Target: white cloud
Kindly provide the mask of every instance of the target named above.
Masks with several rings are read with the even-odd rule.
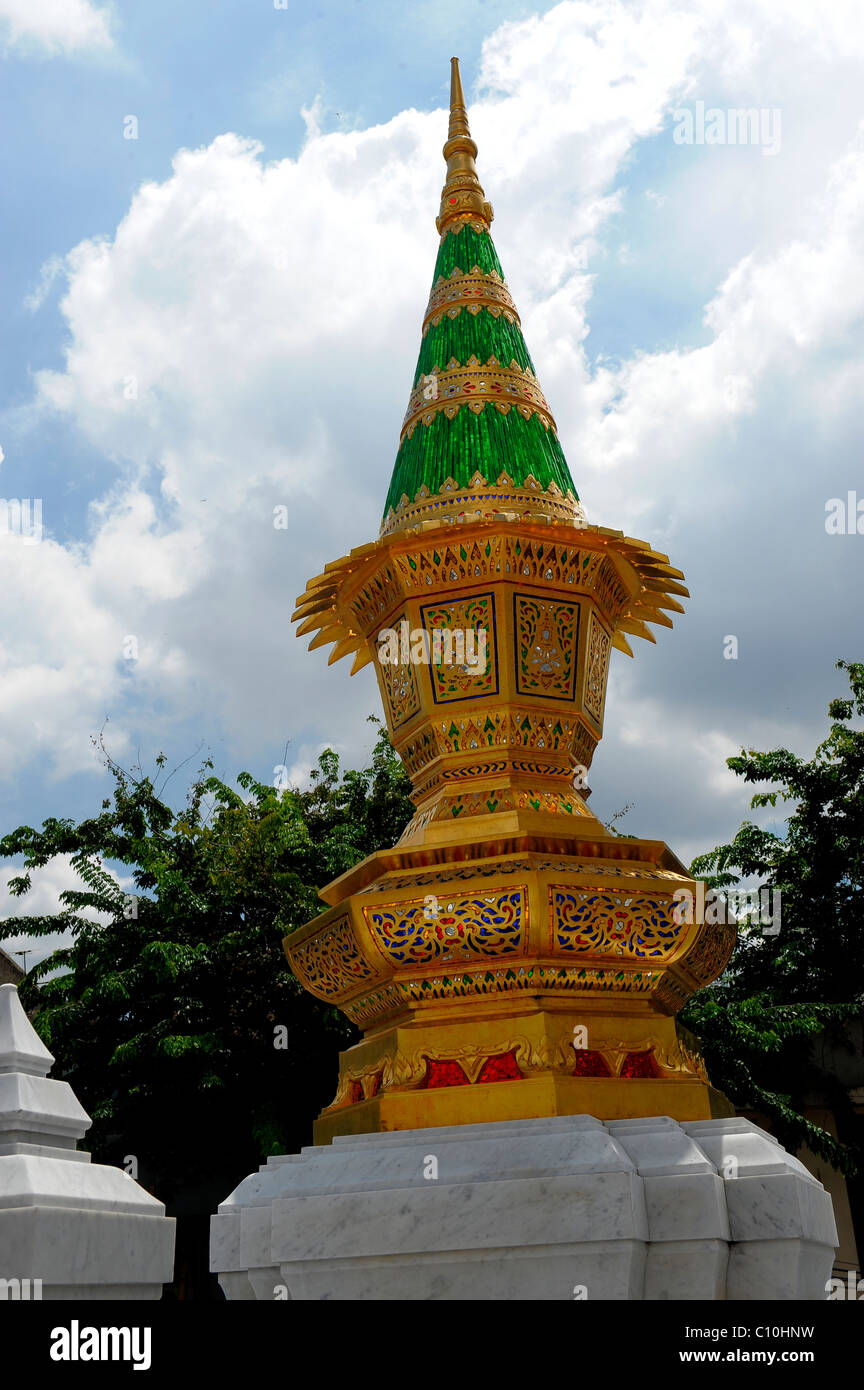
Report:
[[[31,293],[24,297],[24,307],[33,313],[37,312],[46,300],[58,278],[62,276],[64,269],[64,258],[58,255],[53,255],[46,260],[40,268],[39,282]]]
[[[854,4],[840,0],[829,17],[793,0],[778,27],[772,0],[733,0],[720,14],[709,0],[578,3],[497,30],[484,45],[479,100],[470,104],[482,179],[498,213],[493,233],[588,513],[660,544],[694,581],[691,610],[609,703],[609,723],[679,717],[666,771],[644,791],[679,808],[692,790],[693,747],[719,758],[729,728],[746,742],[768,700],[786,701],[805,622],[829,606],[851,555],[822,549],[822,497],[838,492],[818,471],[857,460],[857,406],[862,380],[860,248],[864,231],[864,156],[856,132],[863,40]],[[46,541],[2,575],[15,624],[0,648],[3,755],[16,761],[42,755],[59,771],[84,766],[87,732],[109,711],[119,743],[201,710],[235,750],[273,738],[263,764],[278,764],[287,736],[296,770],[323,741],[354,747],[368,736],[363,717],[379,705],[369,670],[349,684],[346,662],[328,671],[324,652],[308,656],[291,634],[289,612],[308,575],[376,532],[409,386],[436,241],[431,227],[442,177],[443,113],[404,112],[369,130],[320,135],[313,104],[300,157],[267,164],[255,141],[224,133],[203,149],[178,153],[170,177],[141,187],[112,239],[84,242],[66,257],[68,346],[63,369],[38,374],[39,398],[118,464],[117,488],[92,509],[92,532],[75,546]],[[704,96],[720,105],[783,108],[784,149],[772,161],[747,148],[684,150],[671,142],[671,109]],[[592,368],[592,312],[602,294],[622,322],[659,287],[691,287],[682,341],[636,341],[623,359]],[[654,140],[648,223],[627,225],[625,270],[616,228],[638,204],[639,152]],[[844,635],[822,622],[801,683]],[[631,754],[614,734],[603,765],[612,782]],[[138,633],[142,653],[133,672],[122,665],[119,641]],[[741,661],[722,662],[721,635],[741,633]],[[273,506],[289,503],[290,530],[273,530]],[[706,817],[728,782],[704,787]],[[608,286],[627,276],[617,302]]]
[[[6,46],[50,56],[59,55],[67,56],[83,52],[106,52],[113,48],[110,13],[108,9],[94,7],[89,0],[0,0],[0,38],[5,38]]]
[[[131,488],[113,506],[100,508],[102,522],[91,545],[64,546],[47,537],[34,546],[16,535],[0,535],[0,578],[5,596],[4,619],[0,642],[0,763],[8,775],[33,759],[48,776],[96,767],[89,738],[123,702],[128,719],[136,697],[157,701],[165,680],[181,690],[185,673],[184,655],[170,642],[152,634],[153,609],[183,591],[197,571],[195,529],[179,527],[160,535],[151,498]],[[107,734],[108,747],[120,757],[129,747],[129,728],[121,721]],[[138,639],[138,660],[130,661],[124,653],[124,639],[131,634]]]
[[[61,893],[68,890],[86,891],[86,886],[72,865],[70,855],[59,855],[48,864],[32,871],[32,886],[24,896],[13,896],[8,889],[9,882],[22,874],[22,868],[0,866],[0,943],[7,954],[12,956],[29,969],[61,946],[70,944],[72,938],[69,932],[35,936],[22,933],[14,937],[4,937],[7,918],[48,916],[59,912],[63,906],[60,900]],[[105,865],[105,870],[125,893],[134,892],[134,881],[131,876],[119,876]],[[105,923],[110,920],[109,916],[86,906],[77,914],[90,921]],[[26,950],[26,957],[18,957],[15,953]]]

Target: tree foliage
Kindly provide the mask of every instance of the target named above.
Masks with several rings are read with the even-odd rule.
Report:
[[[290,971],[281,946],[282,937],[324,909],[316,890],[376,849],[393,844],[413,811],[407,778],[381,729],[369,769],[342,773],[334,751],[322,752],[309,789],[280,791],[242,773],[238,792],[212,775],[212,763],[206,761],[179,810],[171,807],[148,776],[133,776],[108,760],[114,791],[97,816],[77,821],[48,818],[39,830],[24,825],[0,840],[0,856],[23,858],[22,870],[9,886],[13,894],[27,895],[33,873],[60,855],[70,856],[82,887],[63,892],[57,913],[5,919],[5,935],[63,936],[62,943],[32,970],[21,987],[22,1000],[34,1013],[35,1026],[58,1060],[53,1074],[68,1080],[95,1121],[87,1143],[102,1161],[122,1163],[127,1154],[136,1154],[142,1179],[168,1201],[194,1187],[209,1187],[219,1196],[269,1154],[294,1150],[311,1139],[311,1121],[334,1094],[339,1050],[360,1036],[340,1013],[304,992]],[[276,1048],[277,1028],[287,1028],[287,1048]],[[158,757],[156,780],[164,773],[165,758]]]
[[[691,872],[717,890],[751,883],[781,893],[782,915],[779,934],[767,934],[753,913],[739,929],[739,941],[729,967],[718,982],[694,996],[682,1020],[700,1036],[712,1079],[739,1107],[759,1109],[772,1120],[777,1137],[791,1148],[803,1144],[848,1174],[861,1171],[864,1157],[857,1145],[839,1142],[803,1117],[804,1104],[818,1098],[835,1111],[842,1135],[854,1130],[848,1092],[813,1049],[816,1039],[826,1040],[834,1052],[854,1051],[850,1023],[859,1025],[864,1013],[864,731],[852,722],[864,718],[864,664],[838,662],[847,673],[852,695],[831,701],[829,734],[808,761],[783,748],[768,752],[750,750],[728,760],[728,766],[745,781],[763,787],[751,799],[752,808],[790,806],[783,834],[745,820],[730,844],[719,846],[693,861]]]

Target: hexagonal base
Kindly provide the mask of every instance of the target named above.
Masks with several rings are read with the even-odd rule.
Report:
[[[589,828],[577,837],[552,817],[521,812],[509,838],[487,838],[495,817],[478,818],[476,829],[466,823],[426,847],[404,844],[371,857],[322,891],[331,908],[286,940],[286,951],[302,984],[340,1007],[365,1031],[364,1040],[341,1056],[338,1092],[317,1123],[316,1143],[337,1134],[586,1113],[608,1120],[665,1113],[684,1121],[733,1113],[711,1088],[695,1041],[676,1027],[674,1015],[698,986],[715,977],[731,950],[735,929],[677,920],[672,911],[675,891],[693,886],[679,862],[661,842],[627,839]]]

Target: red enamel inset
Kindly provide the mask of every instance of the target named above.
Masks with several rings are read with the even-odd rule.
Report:
[[[611,1075],[608,1065],[600,1052],[586,1049],[576,1049],[576,1064],[573,1071],[573,1076],[590,1077],[607,1077]]]
[[[658,1078],[661,1074],[652,1050],[628,1053],[621,1067],[620,1076],[628,1078]]]
[[[511,1051],[490,1058],[485,1062],[477,1078],[477,1083],[522,1079],[522,1074],[516,1061],[515,1054]]]
[[[468,1078],[460,1065],[454,1061],[438,1061],[427,1059],[426,1073],[422,1087],[430,1089],[469,1084]]]

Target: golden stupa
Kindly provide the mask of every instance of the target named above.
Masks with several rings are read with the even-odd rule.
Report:
[[[585,1113],[602,1120],[665,1115],[684,1121],[733,1113],[710,1084],[694,1038],[676,1026],[676,1015],[695,991],[719,976],[731,953],[736,929],[677,910],[682,890],[696,890],[684,867],[662,841],[617,836],[589,811],[586,774],[601,735],[611,649],[632,655],[628,637],[654,638],[648,623],[671,627],[668,612],[682,613],[683,576],[647,544],[585,520],[490,237],[492,210],[479,183],[457,60],[453,58],[446,177],[437,224],[440,245],[415,377],[379,538],[327,566],[297,601],[298,634],[316,633],[309,646],[335,645],[329,662],[354,653],[353,671],[374,660],[390,737],[412,780],[416,813],[395,848],[373,854],[320,892],[328,910],[286,938],[285,949],[295,975],[314,995],[338,1007],[365,1032],[362,1041],[341,1056],[337,1094],[315,1125],[316,1143],[340,1134]],[[440,634],[472,634],[485,660],[457,659]],[[400,659],[382,659],[381,633],[399,633]]]

